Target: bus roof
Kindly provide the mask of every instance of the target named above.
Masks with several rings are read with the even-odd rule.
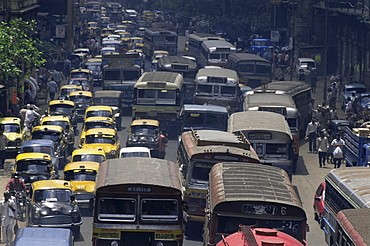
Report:
[[[237,112],[230,115],[228,122],[228,132],[237,132],[242,131],[246,136],[246,132],[252,129],[258,131],[278,132],[283,133],[289,135],[291,140],[292,138],[291,132],[288,124],[283,115],[271,112],[261,111],[246,111],[242,112]]]
[[[273,81],[275,82],[268,83],[266,92],[273,92],[277,94],[287,94],[292,96],[292,97],[301,92],[311,90],[311,86],[308,84],[304,82],[300,81]],[[262,90],[261,86],[254,89],[257,91]]]
[[[178,56],[164,56],[160,58],[159,57],[158,63],[161,64],[173,64],[171,63],[178,64],[184,64],[194,66],[194,68],[196,67],[196,63],[192,60],[184,57]]]
[[[290,205],[301,209],[304,214],[305,214],[301,203],[296,193],[288,175],[283,169],[276,167],[251,163],[235,162],[222,162],[214,165],[211,170],[209,176],[209,193],[211,209],[213,210],[219,204],[223,202],[244,201],[251,201],[270,202]]]
[[[145,29],[145,33],[147,33],[153,35],[164,35],[162,34],[173,36],[177,36],[177,33],[174,31],[169,30],[164,28],[147,28]]]
[[[198,41],[215,40],[221,40],[225,41],[225,39],[221,37],[214,35],[216,34],[206,33],[193,33],[189,35],[189,40],[193,39]]]
[[[239,81],[239,78],[237,72],[234,70],[222,68],[201,68],[196,75],[196,79],[199,77],[203,76],[212,77],[231,78],[235,80],[235,81]]]
[[[244,102],[245,109],[252,107],[257,107],[261,106],[268,107],[268,106],[272,107],[276,106],[291,107],[295,108],[296,107],[291,95],[281,94],[263,93],[260,93],[256,94],[250,94],[245,97]]]
[[[246,53],[233,53],[228,56],[228,60],[230,60],[236,63],[240,62],[241,61],[254,61],[270,63],[270,61],[266,59],[265,59],[260,56],[254,54]]]
[[[362,209],[347,209],[339,211],[337,215],[337,220],[341,225],[341,226],[357,246],[363,246],[370,245],[370,234],[368,229],[370,226],[370,211],[367,207]]]
[[[325,179],[327,183],[328,181],[331,185],[339,187],[346,195],[350,196],[352,200],[353,200],[357,203],[352,205],[356,208],[370,208],[370,186],[368,182],[370,175],[370,167],[353,167],[349,168],[335,169],[329,172]]]
[[[210,112],[219,113],[223,113],[227,114],[228,112],[227,108],[222,106],[210,105],[204,105],[188,104],[184,104],[183,107],[184,111],[195,111],[200,112],[198,111]]]
[[[144,88],[150,87],[148,88],[153,87],[153,89],[157,89],[162,87],[156,87],[155,85],[151,86],[150,83],[163,83],[161,84],[167,83],[167,85],[164,85],[165,88],[172,87],[175,89],[180,88],[182,87],[183,81],[183,77],[181,74],[173,72],[161,72],[157,71],[155,72],[147,72],[145,73],[140,77],[135,85],[135,88],[146,87]]]
[[[114,90],[104,90],[100,91],[95,91],[94,94],[94,98],[107,98],[105,97],[119,98],[121,97],[122,91]]]
[[[205,40],[207,41],[203,41],[202,46],[203,46],[208,49],[216,47],[219,48],[228,48],[236,50],[236,48],[230,43],[226,41],[222,40]]]
[[[96,191],[101,187],[114,185],[129,184],[149,184],[172,188],[179,190],[182,189],[180,178],[180,174],[177,166],[175,163],[165,160],[155,158],[133,157],[127,158],[111,159],[102,163],[97,176],[96,183]]]
[[[212,130],[199,130],[195,131],[191,131],[197,146],[218,145],[234,147],[250,150],[250,144],[247,139],[232,133],[220,131]]]

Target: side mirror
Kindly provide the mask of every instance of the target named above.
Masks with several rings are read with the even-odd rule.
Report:
[[[120,113],[116,113],[114,116],[114,118],[116,118],[120,117]]]
[[[75,195],[71,195],[70,198],[71,201],[75,201]]]

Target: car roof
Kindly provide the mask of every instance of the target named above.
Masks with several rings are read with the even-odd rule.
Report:
[[[58,189],[67,189],[72,190],[72,186],[70,182],[65,180],[42,180],[40,181],[36,181],[32,183],[32,188],[35,192],[37,190]]]
[[[101,111],[99,110],[106,111],[112,111],[112,110],[111,106],[101,105],[93,105],[95,106],[90,106],[85,110],[88,111]]]
[[[20,160],[36,159],[39,160],[51,160],[51,156],[49,154],[43,153],[38,153],[34,152],[32,153],[21,153],[17,155],[15,160],[16,162]]]
[[[42,122],[49,121],[65,121],[70,122],[70,120],[68,116],[62,115],[59,115],[55,116],[47,116],[42,119]]]
[[[114,123],[114,120],[112,118],[108,117],[99,117],[95,116],[93,117],[89,117],[85,120],[85,124],[87,122],[97,122],[100,121],[98,122],[102,121],[103,122]]]
[[[345,89],[356,88],[365,88],[367,87],[363,84],[354,83],[352,84],[346,84],[344,85]]]
[[[20,124],[21,122],[20,118],[14,117],[0,117],[0,124],[13,123],[15,123]]]
[[[94,135],[98,134],[107,135],[112,135],[112,136],[116,135],[117,131],[115,129],[105,128],[94,128],[92,129],[88,129],[90,130],[86,131],[86,136],[89,135]]]
[[[150,119],[137,119],[139,120],[135,120],[129,125],[132,126],[138,126],[147,125],[156,126],[158,127],[160,123],[159,121]]]
[[[54,131],[63,132],[63,128],[61,126],[51,125],[44,125],[40,126],[35,126],[32,131],[32,132],[39,131]]]
[[[101,148],[84,148],[82,149],[76,149],[72,152],[72,156],[76,155],[87,154],[99,154],[105,156],[105,153],[103,149]]]
[[[91,92],[89,91],[74,91],[70,93],[69,96],[76,96],[80,95],[84,96],[88,96],[92,98],[93,96]]]
[[[49,106],[54,105],[62,104],[66,104],[72,106],[76,105],[75,104],[73,101],[67,100],[53,100],[49,102]]]
[[[139,152],[150,153],[150,149],[146,147],[123,147],[125,148],[121,148],[120,153],[120,154],[123,153],[130,153]]]
[[[100,165],[100,163],[88,161],[78,161],[76,162],[71,162],[67,164],[64,168],[64,171],[76,170],[81,169],[91,169],[97,171],[99,169]]]

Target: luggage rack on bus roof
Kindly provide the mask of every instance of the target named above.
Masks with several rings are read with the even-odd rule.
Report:
[[[211,145],[226,146],[239,148],[247,150],[250,150],[250,143],[242,132],[236,133],[232,133],[214,130],[196,130],[192,129],[191,132],[197,146],[207,146]]]

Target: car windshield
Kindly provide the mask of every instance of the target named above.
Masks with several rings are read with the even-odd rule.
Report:
[[[132,134],[143,135],[156,135],[158,132],[158,127],[154,126],[132,126],[131,128],[131,132]]]
[[[6,133],[20,133],[20,126],[17,124],[1,124],[1,128],[5,130],[3,131]]]
[[[86,87],[88,86],[88,82],[85,80],[71,80],[70,83],[72,85],[77,85],[79,86]],[[81,90],[76,90],[79,91]]]
[[[112,144],[112,146],[115,142],[114,138],[113,136],[105,135],[87,135],[86,138],[86,144],[94,144],[99,143],[108,144]]]
[[[73,162],[80,161],[89,161],[96,162],[100,163],[104,161],[104,157],[103,155],[93,154],[86,154],[82,155],[75,155],[73,156],[73,160],[72,160]]]
[[[101,121],[99,122],[86,122],[85,125],[85,131],[90,130],[88,129],[101,128],[111,128],[111,129],[113,128],[113,124],[106,122]]]
[[[34,193],[34,201],[36,202],[40,202],[44,201],[49,202],[69,202],[72,194],[70,190],[66,189],[49,189],[45,190],[36,190]]]
[[[95,181],[96,176],[97,172],[93,170],[85,170],[75,169],[77,170],[72,170],[64,172],[64,179],[68,181]]]
[[[50,171],[49,167],[50,163],[49,161],[39,160],[21,160],[16,162],[16,171],[18,172],[37,173],[49,173]]]
[[[89,74],[85,72],[73,72],[75,73],[71,73],[71,78],[88,78],[88,76]]]
[[[94,110],[92,111],[88,111],[86,115],[87,117],[85,118],[92,117],[112,117],[112,115],[110,111],[98,110]]]
[[[60,132],[42,131],[34,131],[36,132],[32,132],[32,139],[43,139],[52,140],[54,142],[58,142],[60,141],[60,137],[61,133]]]
[[[71,115],[73,112],[73,106],[67,105],[63,105],[60,104],[56,105],[51,105],[50,108],[50,114],[53,115]]]
[[[64,129],[68,129],[69,127],[69,123],[66,121],[45,121],[41,124],[44,125],[53,125],[60,126]]]
[[[148,152],[130,152],[126,153],[121,153],[121,158],[134,157],[150,157]]]
[[[101,69],[100,65],[88,65],[87,68],[88,69],[91,71],[93,71],[100,72],[101,70]]]
[[[60,94],[60,96],[68,96],[71,92],[75,91],[79,91],[81,89],[71,88],[64,88],[66,89],[61,89]]]
[[[346,88],[345,91],[346,94],[352,94],[350,93],[355,92],[357,94],[364,93],[366,92],[366,88]]]
[[[362,104],[366,104],[370,103],[370,96],[365,96],[367,97],[362,97],[361,100]]]
[[[85,104],[90,103],[91,97],[85,96],[74,96],[70,97],[70,99],[71,100],[75,103],[83,103]]]
[[[51,155],[53,154],[52,147],[46,146],[31,146],[29,147],[23,147],[22,149],[22,153],[43,153]]]

